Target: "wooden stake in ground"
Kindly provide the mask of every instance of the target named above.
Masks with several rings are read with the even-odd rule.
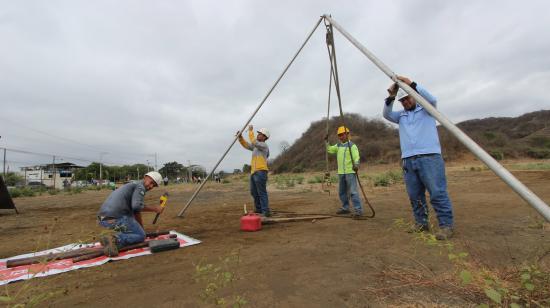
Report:
[[[271,217],[263,217],[262,220],[262,224],[269,224],[284,223],[289,222],[308,221],[315,221],[313,220],[332,218],[332,216],[328,216],[316,215],[317,216],[312,216],[292,217],[277,218]]]

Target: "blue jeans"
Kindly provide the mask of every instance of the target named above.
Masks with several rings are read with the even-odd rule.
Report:
[[[117,245],[119,248],[133,244],[140,243],[145,240],[146,234],[140,224],[136,221],[134,217],[125,216],[115,219],[107,219],[98,223],[103,227],[108,228],[118,232],[113,236],[117,237],[118,241]]]
[[[440,154],[434,154],[417,157],[411,157],[403,159],[403,163],[404,177],[408,194],[412,207],[414,216],[416,223],[423,225],[428,225],[428,208],[427,208],[425,191],[428,190],[430,197],[430,201],[437,216],[440,227],[453,227],[453,214],[452,205],[448,195],[444,162]]]
[[[358,193],[357,188],[357,181],[356,176],[353,172],[353,174],[339,174],[339,197],[342,203],[342,209],[349,210],[349,199],[351,198],[356,214],[362,214],[363,212],[361,200]]]
[[[263,170],[259,170],[252,174],[250,178],[250,191],[252,196],[254,200],[255,210],[256,213],[262,213],[264,214],[270,212],[269,208],[269,204],[267,191],[266,186],[267,184],[268,172]]]

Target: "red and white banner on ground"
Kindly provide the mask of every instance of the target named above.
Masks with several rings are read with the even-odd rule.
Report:
[[[47,276],[83,268],[96,266],[104,264],[110,261],[122,260],[152,254],[148,247],[140,248],[122,252],[116,257],[101,256],[96,258],[75,263],[70,259],[66,259],[53,261],[43,264],[44,263],[20,266],[12,268],[7,268],[6,263],[8,259],[15,259],[39,256],[55,253],[66,252],[83,248],[101,247],[98,242],[93,244],[72,244],[60,247],[39,252],[26,254],[13,257],[6,259],[0,259],[0,286],[15,281]],[[170,231],[170,234],[176,234],[181,248],[201,243],[200,241],[174,231]],[[166,236],[159,236],[157,239],[169,238],[167,234]]]

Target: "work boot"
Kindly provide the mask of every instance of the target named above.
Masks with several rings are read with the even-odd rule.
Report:
[[[441,227],[439,231],[435,234],[437,240],[446,240],[450,239],[453,235],[453,228],[451,227]]]
[[[104,254],[109,257],[114,257],[118,256],[119,252],[118,253],[117,238],[114,236],[103,236],[100,240],[101,245],[102,243]]]
[[[430,229],[428,225],[418,224],[420,223],[415,223],[414,225],[409,228],[408,227],[407,233],[414,233],[425,232],[429,232],[429,228]]]
[[[336,213],[338,215],[343,215],[350,214],[350,211],[345,209],[341,209],[343,208],[339,209]]]
[[[265,217],[271,217],[272,215],[271,211],[265,211],[267,212],[263,212],[261,215]]]
[[[362,215],[364,214],[360,212],[356,212],[352,214],[351,217],[351,218],[356,220],[360,220],[366,218]]]

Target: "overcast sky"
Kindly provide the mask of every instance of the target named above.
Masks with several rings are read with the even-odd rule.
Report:
[[[527,112],[550,108],[549,94],[550,82],[550,1],[260,1],[256,0],[240,1],[27,1],[0,1],[0,147],[58,155],[62,161],[86,165],[103,157],[107,164],[154,163],[154,152],[158,153],[158,165],[168,161],[201,164],[210,169],[233,141],[234,132],[242,127],[322,14],[329,13],[351,34],[393,70],[420,83],[439,99],[439,110],[455,123],[468,119],[501,116],[517,116]],[[293,142],[315,121],[325,116],[328,90],[329,64],[324,38],[325,28],[321,26],[252,122],[257,128],[267,127],[273,136],[268,141],[274,158],[282,141]],[[336,32],[336,44],[344,110],[373,118],[381,118],[382,102],[391,81],[340,34]],[[250,153],[236,144],[218,169],[229,171],[250,161]],[[22,165],[50,162],[50,156],[8,152],[8,164],[12,170]]]

